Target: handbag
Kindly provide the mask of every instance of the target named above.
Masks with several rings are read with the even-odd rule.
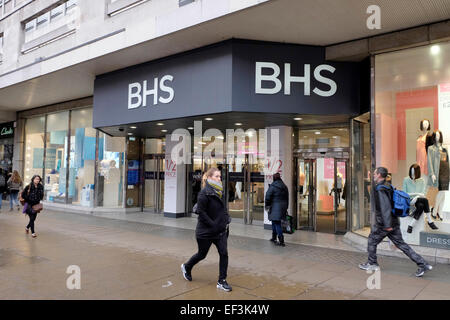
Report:
[[[38,203],[38,204],[32,206],[32,210],[38,213],[39,212],[43,210],[43,205],[42,203]]]
[[[19,195],[19,202],[24,206],[26,202],[25,203],[25,199],[22,197],[22,193],[26,190],[25,189],[21,191]],[[28,188],[28,193],[27,191],[28,195],[30,191],[30,188]]]

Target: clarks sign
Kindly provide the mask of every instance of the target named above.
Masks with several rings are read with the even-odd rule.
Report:
[[[14,124],[12,123],[8,124],[0,125],[0,138],[8,138],[14,136]]]
[[[11,135],[14,133],[13,128],[10,128],[4,127],[1,129],[0,136]]]

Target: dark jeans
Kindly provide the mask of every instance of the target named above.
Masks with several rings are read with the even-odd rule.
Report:
[[[427,212],[426,213],[430,212],[429,203],[427,199],[425,198],[418,198],[415,204],[415,209],[412,215],[415,220],[419,220],[423,212]]]
[[[283,235],[281,221],[272,221],[272,231],[273,237],[276,233],[279,237]]]
[[[31,232],[34,233],[35,233],[34,226],[34,221],[36,220],[37,216],[37,212],[36,212],[29,206],[26,211],[29,217],[29,224],[27,226],[28,229],[31,229]]]
[[[377,245],[387,236],[395,245],[399,249],[409,257],[413,261],[420,267],[423,267],[427,264],[425,260],[413,250],[411,248],[408,244],[405,243],[402,237],[401,231],[399,227],[395,227],[391,232],[385,230],[381,228],[377,228],[373,230],[369,236],[368,241],[368,255],[369,253],[368,262],[371,264],[377,264],[377,257],[376,253]]]
[[[184,265],[189,272],[197,263],[206,258],[208,252],[211,245],[214,244],[217,248],[220,257],[219,264],[219,281],[227,278],[228,257],[227,244],[227,237],[225,233],[218,239],[203,239],[197,238],[198,248],[198,252],[190,258],[190,260]]]

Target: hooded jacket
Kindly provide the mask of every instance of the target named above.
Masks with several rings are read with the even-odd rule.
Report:
[[[196,229],[196,237],[203,239],[218,239],[226,230],[227,224],[229,223],[230,219],[223,202],[215,192],[213,188],[207,183],[206,186],[199,192],[198,197],[196,213],[198,213],[198,221]]]
[[[268,217],[270,221],[280,221],[286,219],[287,211],[289,203],[289,192],[287,187],[282,180],[277,180],[270,184],[265,197],[265,206],[270,208],[268,213],[269,215]]]
[[[371,193],[371,210],[374,215],[374,220],[375,227],[382,228],[382,229],[393,228],[399,227],[400,223],[398,218],[392,214],[392,203],[393,191],[383,188],[379,188],[380,185],[385,185],[391,187],[389,183],[384,180],[379,183],[373,189]]]

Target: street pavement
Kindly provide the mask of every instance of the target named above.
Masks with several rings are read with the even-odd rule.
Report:
[[[233,292],[224,292],[216,288],[219,258],[215,246],[211,247],[208,257],[192,270],[193,282],[188,282],[181,276],[180,265],[196,252],[195,231],[178,228],[61,212],[43,212],[39,214],[36,223],[37,239],[24,232],[28,217],[18,212],[1,211],[0,216],[0,299],[134,299],[231,300],[280,299],[284,300],[399,299],[411,300],[416,299],[450,300],[450,265],[438,264],[422,278],[415,278],[416,265],[407,259],[388,257],[378,257],[381,270],[377,283],[377,276],[358,269],[357,264],[367,260],[367,253],[338,250],[288,243],[286,247],[274,246],[270,241],[233,235],[232,229],[228,243],[229,255],[228,283],[233,287]],[[80,289],[67,289],[74,284],[71,266],[78,266],[80,273]]]

